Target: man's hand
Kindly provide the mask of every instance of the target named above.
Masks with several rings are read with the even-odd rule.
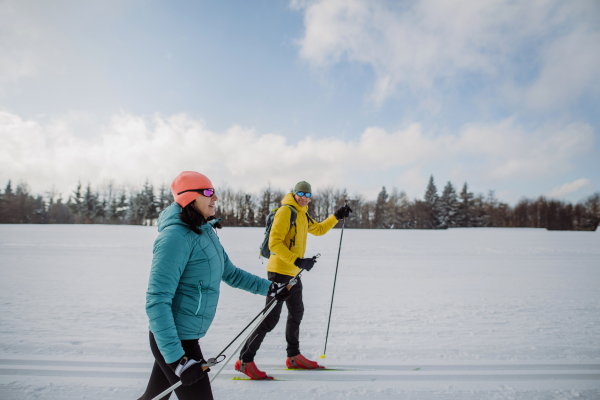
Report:
[[[302,269],[309,271],[311,270],[316,262],[316,257],[311,257],[313,258],[298,258],[294,263],[296,266]]]
[[[189,359],[184,355],[180,360],[174,363],[167,364],[181,380],[183,386],[188,386],[193,384],[202,379],[205,375],[205,371],[210,367],[201,365],[206,361],[202,360],[198,361],[198,360]]]
[[[351,208],[347,205],[340,207],[334,214],[335,217],[339,220],[343,219],[344,218],[349,217],[350,213],[352,212]]]

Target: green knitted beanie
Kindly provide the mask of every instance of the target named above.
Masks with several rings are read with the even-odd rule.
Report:
[[[308,182],[304,181],[301,181],[297,183],[294,188],[294,193],[298,191],[304,192],[307,193],[312,193],[311,186]]]

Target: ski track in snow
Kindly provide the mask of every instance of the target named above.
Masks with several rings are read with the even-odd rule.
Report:
[[[279,365],[265,364],[261,366],[270,371],[273,376],[280,380],[303,381],[415,381],[488,381],[493,380],[512,381],[575,380],[600,380],[600,365],[592,364],[490,365],[425,365],[421,366],[409,365],[363,365],[359,367],[355,365],[330,365],[331,370],[319,371],[291,371],[283,368]],[[0,359],[0,376],[51,376],[129,379],[146,378],[153,364],[119,362],[117,363],[103,362],[67,361]],[[225,380],[244,376],[231,369],[221,373],[217,379]]]
[[[230,363],[213,384],[215,399],[272,399],[284,396],[290,399],[433,399],[600,399],[600,232],[551,232],[529,229],[453,229],[446,231],[399,231],[349,230],[345,232],[326,360],[320,362],[339,371],[285,371],[284,310],[278,327],[268,335],[255,361],[278,381],[264,382],[232,380],[240,376]],[[155,227],[0,225],[0,399],[136,399],[143,393],[152,367],[144,305],[152,245],[157,233]],[[306,311],[301,329],[302,353],[317,360],[323,346],[340,230],[316,238],[309,235],[307,254],[323,253],[315,269],[303,276]],[[199,341],[206,358],[216,354],[263,306],[265,299],[223,285],[217,316],[207,336]],[[239,267],[264,277],[265,265],[257,260],[257,248],[262,238],[262,228],[225,228],[218,233],[231,259]]]

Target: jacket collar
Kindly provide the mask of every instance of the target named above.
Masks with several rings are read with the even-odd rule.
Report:
[[[299,206],[294,197],[293,193],[289,192],[291,193],[286,194],[282,201],[282,205],[289,205],[294,207],[297,211],[299,213],[305,214],[308,210],[308,205],[303,207]]]

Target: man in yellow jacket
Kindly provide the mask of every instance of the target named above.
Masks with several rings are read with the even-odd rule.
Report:
[[[304,258],[308,233],[318,236],[323,235],[335,226],[339,220],[349,216],[350,208],[346,206],[342,207],[324,221],[317,223],[307,215],[308,206],[312,194],[311,185],[304,181],[300,181],[295,187],[293,192],[287,194],[282,201],[282,207],[276,212],[271,229],[269,240],[269,247],[271,254],[267,265],[268,279],[274,282],[285,284],[289,282],[301,269],[310,270],[314,265],[316,258]],[[285,300],[288,310],[288,316],[286,328],[287,356],[286,364],[288,368],[316,369],[321,367],[315,362],[308,360],[299,351],[299,327],[303,316],[304,308],[302,298],[302,283],[299,279],[296,284],[289,289],[289,297]],[[254,357],[267,333],[273,330],[279,321],[283,303],[279,302],[244,345],[235,366],[237,370],[247,375],[252,379],[269,379],[266,373],[259,370],[254,361]],[[290,207],[294,208],[297,213],[295,223],[290,227],[291,211]]]

